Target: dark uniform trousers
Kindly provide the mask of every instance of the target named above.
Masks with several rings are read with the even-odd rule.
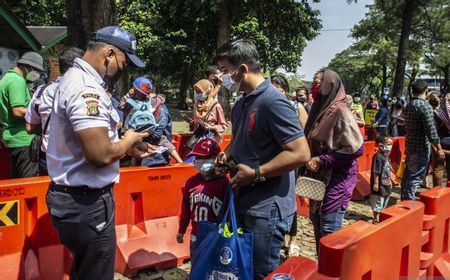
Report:
[[[62,186],[50,183],[49,189],[46,195],[48,211],[51,217],[52,222],[58,233],[62,244],[66,245],[73,255],[73,262],[70,274],[72,280],[77,279],[90,280],[99,279],[112,280],[114,273],[115,251],[116,242],[115,225],[115,207],[112,184],[100,189],[90,189],[86,187],[72,187]]]

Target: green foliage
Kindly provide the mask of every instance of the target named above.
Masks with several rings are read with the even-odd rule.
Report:
[[[136,35],[138,39],[138,53],[146,63],[146,68],[142,70],[133,69],[132,76],[145,74],[151,76],[158,86],[164,88],[180,87],[180,91],[187,88],[196,80],[203,77],[206,66],[215,63],[213,59],[216,51],[219,26],[219,12],[221,0],[116,0],[118,21],[121,26]],[[310,7],[307,0],[245,0],[241,1],[231,0],[229,9],[231,13],[231,38],[247,37],[254,40],[260,53],[264,70],[273,71],[281,67],[289,71],[294,71],[301,63],[301,57],[307,41],[314,39],[321,26],[318,12]],[[65,25],[65,0],[7,0],[13,9],[27,25]]]
[[[11,8],[16,15],[22,20],[25,25],[46,26],[63,26],[67,25],[66,14],[65,0],[4,0]]]
[[[249,0],[241,2],[239,6],[234,7],[238,15],[234,22],[232,36],[236,38],[249,38],[254,40],[258,49],[265,69],[272,71],[280,67],[294,73],[296,68],[301,65],[301,57],[307,41],[314,39],[317,35],[317,31],[321,28],[321,24],[318,19],[319,11],[311,9],[306,1],[292,1],[288,0],[268,1]]]
[[[349,92],[381,93],[381,84],[392,85],[393,77],[395,70],[404,4],[404,0],[375,0],[366,17],[352,28],[352,37],[357,40],[352,46],[337,55],[328,66],[339,72],[344,81]],[[413,19],[412,34],[409,40],[409,49],[407,55],[407,64],[405,76],[410,82],[426,72],[421,65],[426,62],[429,74],[439,73],[443,74],[443,70],[449,62],[450,51],[449,47],[450,21],[441,19],[450,17],[450,0],[442,1],[432,0],[430,1],[422,1]],[[383,78],[383,69],[387,70]],[[405,83],[405,88],[410,84]]]

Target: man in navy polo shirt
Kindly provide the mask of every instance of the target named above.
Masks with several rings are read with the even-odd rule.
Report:
[[[223,73],[223,85],[232,91],[242,91],[243,95],[235,104],[232,111],[232,143],[219,155],[217,160],[219,165],[232,158],[236,164],[237,170],[230,182],[236,190],[236,201],[238,209],[240,226],[254,234],[254,250],[253,254],[255,279],[262,279],[277,267],[280,261],[280,251],[284,237],[290,229],[296,209],[295,200],[295,179],[293,170],[307,163],[311,157],[308,145],[294,108],[279,90],[274,87],[269,79],[264,79],[260,69],[259,55],[254,44],[250,40],[240,39],[227,43],[218,49],[216,59],[220,69]]]

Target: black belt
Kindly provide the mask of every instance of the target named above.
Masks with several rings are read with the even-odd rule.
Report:
[[[90,188],[86,186],[67,186],[55,184],[54,182],[51,182],[49,186],[49,190],[63,192],[76,195],[98,195],[110,192],[112,188],[114,186],[114,182],[108,185],[101,188]]]

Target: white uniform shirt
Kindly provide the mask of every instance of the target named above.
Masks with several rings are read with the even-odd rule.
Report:
[[[31,99],[28,109],[25,115],[25,120],[29,123],[35,125],[41,124],[42,132],[44,132],[44,128],[48,118],[52,110],[52,106],[55,93],[58,85],[62,77],[58,77],[54,82],[46,86],[42,92],[40,98],[37,98],[37,92],[41,89],[38,89]],[[46,153],[47,150],[49,130],[50,132],[50,126],[47,126],[47,130],[42,136],[42,141],[41,150]],[[38,107],[38,112],[36,112],[35,108],[36,104]]]
[[[61,80],[55,94],[53,109],[49,126],[53,128],[50,132],[47,153],[47,164],[49,176],[56,184],[68,186],[87,186],[91,188],[100,188],[117,181],[119,177],[119,160],[100,169],[90,164],[84,157],[81,146],[76,137],[75,132],[94,127],[107,127],[111,143],[118,141],[117,128],[119,117],[112,105],[109,97],[103,88],[103,80],[91,65],[80,58],[75,58],[74,66],[67,71]]]

